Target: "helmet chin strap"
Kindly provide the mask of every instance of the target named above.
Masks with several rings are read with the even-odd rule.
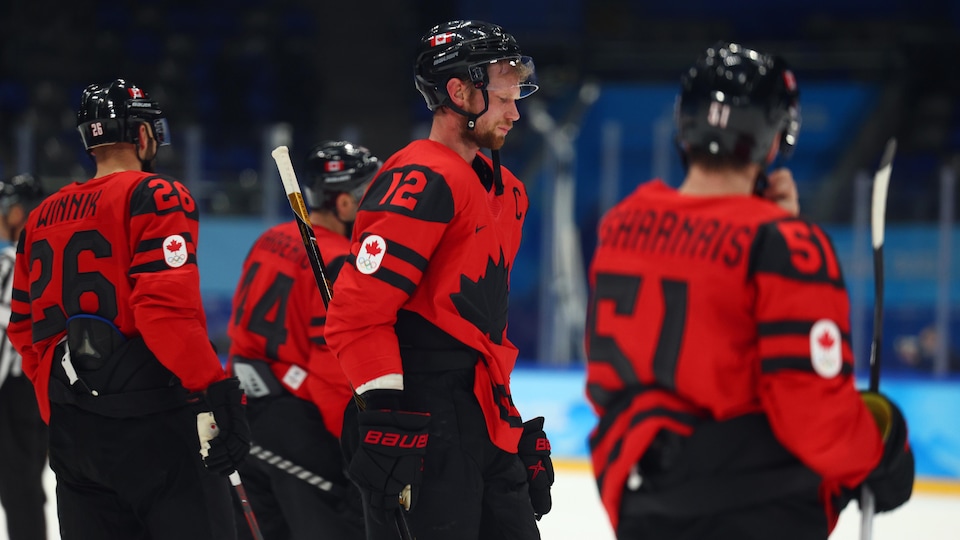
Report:
[[[502,195],[504,191],[504,186],[502,178],[500,158],[500,154],[499,150],[491,150],[495,191],[495,195]]]
[[[484,105],[483,109],[478,113],[471,113],[453,104],[452,100],[448,97],[445,105],[450,108],[450,109],[467,118],[467,126],[469,130],[473,130],[476,125],[476,120],[488,110],[489,106],[489,96],[486,89],[482,87],[481,92],[483,97]]]
[[[782,166],[783,161],[781,153],[778,152],[776,156],[766,168],[761,168],[758,173],[757,177],[754,182],[753,195],[762,197],[769,184],[767,170],[774,170]]]
[[[139,137],[136,138],[138,139],[134,141],[137,151],[137,157],[141,164],[141,169],[143,172],[154,173],[154,162],[158,152],[159,144],[150,157],[141,157],[141,150],[139,142]],[[152,136],[148,136],[148,143],[146,151],[149,151],[149,141],[155,140]],[[149,125],[147,130],[150,131]]]
[[[452,103],[452,100],[448,99],[447,106],[452,110],[466,117],[467,119],[467,128],[471,130],[475,129],[477,119],[487,111],[489,107],[489,96],[487,91],[484,87],[481,91],[484,102],[484,108],[478,113],[470,113]],[[499,150],[491,150],[491,154],[493,166],[494,183],[496,195],[502,195],[504,191],[504,186],[502,178],[500,158]]]

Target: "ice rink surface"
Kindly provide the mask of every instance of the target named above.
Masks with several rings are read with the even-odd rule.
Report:
[[[614,536],[599,501],[592,475],[586,462],[564,461],[557,463],[557,476],[553,491],[553,510],[540,521],[541,536],[545,540],[613,540]],[[873,540],[960,540],[960,488],[953,486],[943,490],[922,481],[910,502],[893,512],[876,516],[873,526]],[[842,514],[838,527],[829,540],[856,540],[860,538],[860,512],[854,502]],[[48,495],[47,509],[50,540],[60,540],[57,527],[53,476],[48,469],[45,479]],[[0,511],[0,540],[8,540],[5,519]]]

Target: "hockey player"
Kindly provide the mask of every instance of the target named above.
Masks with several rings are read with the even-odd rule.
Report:
[[[911,497],[914,468],[905,421],[898,408],[883,395],[855,390],[847,295],[834,249],[822,228],[798,216],[796,189],[791,173],[783,168],[764,174],[778,153],[789,154],[796,140],[800,123],[797,84],[783,60],[729,42],[710,47],[684,74],[677,109],[678,140],[687,175],[677,190],[656,179],[642,185],[605,215],[599,227],[599,243],[590,268],[591,299],[586,340],[588,351],[587,394],[600,419],[590,438],[592,461],[604,507],[619,539],[735,539],[826,540],[841,510],[865,482],[876,494],[878,512],[894,509]]]
[[[227,377],[207,336],[196,262],[198,209],[186,186],[174,178],[149,172],[159,147],[169,142],[169,131],[160,107],[141,87],[119,78],[104,85],[92,84],[81,93],[77,130],[97,166],[93,179],[67,185],[49,197],[31,213],[18,244],[8,336],[23,357],[23,370],[33,383],[42,417],[49,423],[49,462],[57,478],[57,505],[62,540],[94,539],[167,538],[203,540],[236,538],[227,476],[249,452],[249,435],[238,380]],[[200,428],[197,413],[213,412],[219,431],[203,461],[199,452],[200,437],[209,435],[209,422]]]
[[[344,465],[339,443],[344,413],[353,392],[336,358],[330,352],[323,338],[325,308],[295,220],[272,227],[260,236],[248,254],[234,298],[233,313],[227,330],[231,341],[229,363],[249,396],[248,411],[253,440],[271,456],[279,456],[323,479],[310,483],[266,461],[248,459],[240,470],[264,537],[272,540],[316,538],[318,534],[340,539],[363,538],[363,519],[358,494],[345,478]],[[327,141],[311,149],[306,162],[310,177],[303,191],[329,280],[333,280],[350,249],[349,238],[361,196],[381,163],[364,147],[344,141]]]
[[[359,396],[363,408],[345,425],[343,439],[352,456],[348,474],[363,492],[368,539],[397,538],[390,526],[399,511],[417,539],[539,539],[535,518],[549,511],[553,472],[542,417],[524,423],[512,402],[509,379],[518,351],[506,337],[509,279],[529,204],[524,185],[499,162],[499,151],[519,114],[516,102],[535,91],[533,59],[523,56],[515,39],[499,26],[479,21],[453,21],[433,27],[420,42],[415,64],[415,83],[434,116],[429,138],[412,142],[388,159],[363,199],[356,222],[351,253],[338,278],[327,316],[326,338]],[[491,149],[492,160],[480,151]]]
[[[23,374],[20,357],[7,338],[6,329],[9,320],[16,246],[16,242],[30,212],[45,196],[40,179],[30,174],[21,174],[0,182],[0,229],[4,240],[12,243],[0,250],[0,323],[3,335],[0,339],[0,500],[5,510],[9,540],[45,540],[47,536],[44,507],[46,499],[42,479],[47,457],[47,427],[40,416],[32,384]]]

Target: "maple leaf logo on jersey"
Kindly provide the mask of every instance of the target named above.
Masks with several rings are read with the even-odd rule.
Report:
[[[824,331],[818,340],[819,345],[825,349],[831,348],[836,341],[831,337],[830,332]]]
[[[830,319],[822,319],[815,322],[810,329],[809,343],[812,367],[817,374],[824,378],[833,378],[842,372],[843,363],[841,343],[842,337],[838,325]]]
[[[386,241],[380,235],[369,235],[362,243],[356,258],[356,268],[362,273],[366,275],[372,274],[380,268],[387,249]]]
[[[180,235],[170,235],[163,240],[162,244],[165,249],[163,254],[165,263],[172,268],[177,268],[182,266],[187,262],[188,254],[185,245],[185,239]]]
[[[461,287],[460,293],[451,294],[451,299],[462,317],[473,324],[496,344],[502,344],[504,331],[507,324],[509,286],[508,281],[509,271],[502,250],[500,251],[500,262],[496,263],[489,257],[484,275],[475,282],[465,275],[461,275],[460,283]]]

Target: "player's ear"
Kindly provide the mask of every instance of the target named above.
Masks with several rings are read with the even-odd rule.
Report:
[[[465,104],[469,96],[468,90],[464,81],[458,78],[454,77],[447,80],[446,89],[448,94],[455,105],[462,108]]]

